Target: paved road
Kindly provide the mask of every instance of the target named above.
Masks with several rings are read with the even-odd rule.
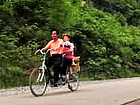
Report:
[[[14,95],[0,96],[0,105],[124,105],[140,105],[139,101],[137,100],[138,103],[136,104],[133,103],[125,104],[124,103],[140,98],[140,78],[134,78],[130,79],[124,79],[114,80],[100,81],[96,81],[82,82],[80,88],[79,86],[79,90],[74,92],[71,92],[65,87],[53,89],[49,89],[45,95],[40,97],[35,97],[30,93]]]

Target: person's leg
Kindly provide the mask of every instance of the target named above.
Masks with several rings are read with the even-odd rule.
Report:
[[[62,72],[61,70],[62,75],[66,76],[64,75],[66,75],[66,71],[69,65],[70,66],[72,63],[72,59],[64,59],[63,65],[64,64],[62,68]]]
[[[67,61],[67,66],[71,66],[72,62],[72,59],[66,59]]]
[[[59,75],[61,67],[60,66],[62,62],[62,55],[57,55],[56,57],[55,55],[54,62],[54,82],[56,83],[58,80],[59,79]]]
[[[53,57],[51,55],[46,61],[47,72],[49,75],[50,82],[53,84],[53,82],[52,78],[53,80],[53,74],[52,76],[51,72],[49,68],[53,65]],[[52,80],[52,81],[51,81],[51,80]]]
[[[67,67],[66,58],[65,60],[64,58],[63,63],[60,73],[61,71],[61,75],[66,75],[66,71]]]

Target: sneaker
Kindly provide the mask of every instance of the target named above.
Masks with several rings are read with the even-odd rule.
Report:
[[[57,87],[59,86],[55,83],[54,82],[53,87]]]
[[[58,87],[58,84],[56,83],[52,83],[51,82],[50,87]]]
[[[62,85],[65,85],[66,81],[66,76],[64,75],[62,75],[61,79],[62,77]]]
[[[63,82],[66,81],[66,76],[65,75],[61,75],[63,76],[61,77]]]

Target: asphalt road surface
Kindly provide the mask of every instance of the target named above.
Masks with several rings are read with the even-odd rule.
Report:
[[[49,88],[43,96],[39,97],[34,97],[30,92],[26,93],[22,93],[13,95],[1,95],[0,98],[0,105],[140,105],[140,100],[139,102],[140,94],[140,78],[133,78],[129,79],[123,79],[111,80],[95,81],[81,82],[78,90],[74,92],[71,92],[66,86],[59,88]],[[135,102],[136,100],[136,104]]]

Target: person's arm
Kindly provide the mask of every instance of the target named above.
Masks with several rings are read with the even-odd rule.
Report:
[[[40,50],[44,51],[51,48],[51,45],[52,41],[50,41],[45,47]]]
[[[68,49],[70,50],[63,51],[63,53],[69,53],[73,52],[73,49]]]
[[[44,51],[50,48],[51,47],[50,43],[51,45],[51,40],[44,48],[36,50],[35,54],[37,54],[40,50],[43,51]]]
[[[74,46],[72,42],[70,49],[68,50],[63,51],[64,54],[65,52],[65,54],[73,52],[74,48]]]

